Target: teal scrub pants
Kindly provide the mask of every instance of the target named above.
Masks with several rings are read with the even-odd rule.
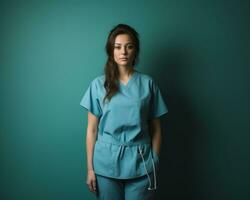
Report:
[[[149,183],[147,175],[142,176],[137,178],[129,179],[117,179],[106,177],[99,175],[96,174],[97,188],[96,196],[98,200],[154,200],[155,196],[156,190],[148,190]],[[153,172],[149,173],[150,179],[153,180]]]

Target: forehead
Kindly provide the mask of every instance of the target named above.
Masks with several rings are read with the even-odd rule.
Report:
[[[115,44],[118,44],[116,45],[121,44],[127,44],[131,43],[131,45],[133,41],[132,41],[131,37],[127,34],[119,34],[121,35],[117,35],[115,39]]]

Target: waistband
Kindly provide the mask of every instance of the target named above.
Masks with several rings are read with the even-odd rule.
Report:
[[[98,135],[97,141],[100,142],[102,142],[115,145],[120,146],[135,146],[147,144],[151,144],[151,140],[148,138],[142,138],[135,141],[129,141],[125,142],[116,140],[115,138],[109,135],[102,135],[104,136]]]

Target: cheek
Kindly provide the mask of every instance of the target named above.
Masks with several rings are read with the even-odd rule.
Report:
[[[117,56],[118,55],[118,51],[116,50],[114,50],[114,56]]]
[[[131,58],[134,58],[135,54],[134,50],[133,52],[132,50],[130,53]]]
[[[117,52],[114,52],[114,60],[117,61],[118,61],[119,56]]]
[[[118,56],[117,52],[114,52],[114,57],[117,58]]]

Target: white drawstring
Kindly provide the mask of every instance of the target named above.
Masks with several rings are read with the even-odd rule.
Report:
[[[141,156],[143,160],[144,167],[149,181],[149,185],[148,190],[156,190],[156,183],[157,185],[156,179],[156,175],[154,162],[152,157],[151,155],[151,159],[153,166],[154,181],[154,188],[151,187],[151,180],[146,167],[144,159],[141,148],[139,145],[139,151]]]

